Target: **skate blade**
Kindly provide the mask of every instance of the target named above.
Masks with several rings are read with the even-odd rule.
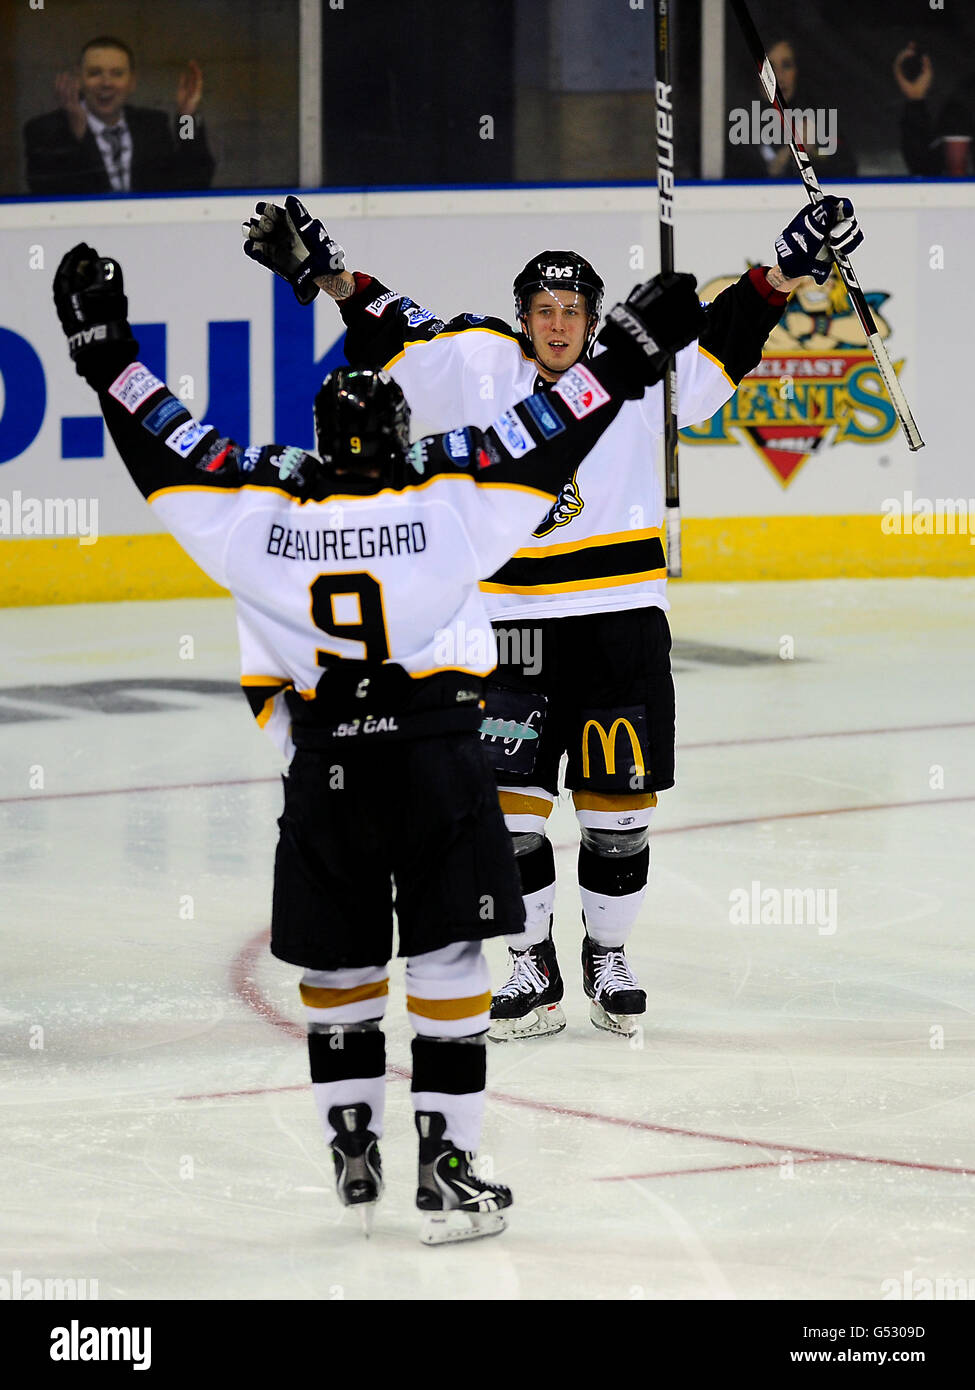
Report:
[[[367,1240],[371,1237],[374,1226],[376,1209],[378,1201],[357,1204],[354,1209],[358,1216],[363,1234]]]
[[[506,1228],[504,1213],[476,1213],[451,1210],[443,1212],[425,1214],[421,1226],[420,1241],[426,1245],[438,1245],[471,1240],[501,1234]]]
[[[598,1003],[590,1001],[590,1018],[596,1028],[621,1036],[630,1037],[636,1032],[642,1015],[622,1014],[610,1014]]]
[[[562,1031],[566,1026],[566,1020],[560,1004],[556,1003],[533,1010],[521,1019],[492,1020],[487,1035],[492,1042],[503,1042],[553,1035]]]

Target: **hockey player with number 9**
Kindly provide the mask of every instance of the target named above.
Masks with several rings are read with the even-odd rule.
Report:
[[[483,736],[492,755],[501,802],[519,866],[526,910],[525,930],[508,936],[512,975],[493,998],[491,1037],[497,1041],[545,1036],[564,1029],[563,984],[553,937],[555,858],[545,825],[559,791],[560,760],[567,753],[566,787],[572,792],[581,833],[577,877],[583,910],[582,974],[593,1024],[614,1034],[631,1034],[647,1000],[625,951],[648,884],[650,820],[659,792],[674,784],[674,703],[662,538],[663,498],[655,466],[657,441],[663,429],[662,387],[652,384],[639,398],[627,402],[512,558],[480,583],[503,653],[488,686]],[[319,288],[337,300],[347,328],[345,350],[351,364],[386,369],[401,383],[419,417],[442,429],[459,416],[481,426],[522,397],[533,424],[529,431],[508,411],[498,423],[512,452],[529,467],[537,431],[546,437],[561,429],[549,405],[579,363],[592,369],[604,284],[594,267],[576,252],[546,251],[531,259],[513,282],[519,331],[499,319],[466,313],[445,320],[370,275],[345,270],[344,252],[297,198],[289,197],[283,208],[261,202],[246,227],[246,254],[291,282],[301,303],[310,304]],[[849,199],[828,198],[816,208],[804,207],[776,240],[777,265],[754,267],[705,307],[698,336],[677,355],[679,423],[684,426],[707,420],[730,398],[745,373],[755,367],[792,291],[807,274],[823,283],[831,270],[830,244],[848,252],[862,240]],[[494,385],[486,402],[483,382]]]
[[[138,359],[118,263],[81,244],[64,256],[55,279],[55,302],[77,370],[93,388],[124,464],[155,513],[193,559],[235,598],[245,693],[258,720],[290,758],[275,866],[270,949],[300,968],[313,1091],[335,1162],[339,1198],[369,1219],[383,1188],[378,1143],[383,1131],[386,1055],[381,1025],[387,1000],[395,883],[399,954],[406,957],[407,1010],[414,1030],[412,1092],[420,1148],[417,1199],[428,1244],[500,1232],[511,1192],[474,1171],[484,1104],[490,990],[482,940],[523,930],[524,915],[515,864],[479,736],[483,682],[495,663],[494,639],[477,582],[503,564],[554,502],[566,480],[623,407],[659,377],[667,354],[696,336],[702,318],[692,277],[673,275],[640,287],[608,317],[601,360],[568,374],[547,402],[551,429],[518,403],[496,427],[458,426],[408,452],[409,408],[400,387],[380,370],[343,368],[326,379],[314,402],[318,457],[292,445],[242,446],[201,422]],[[435,657],[440,637],[480,634],[483,659],[446,668]],[[531,442],[531,458],[517,459],[507,439],[513,427]]]

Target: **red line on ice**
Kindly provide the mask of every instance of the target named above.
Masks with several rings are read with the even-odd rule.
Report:
[[[861,737],[975,728],[975,721],[961,721],[942,724],[802,733],[723,740],[679,743],[680,751],[829,738]],[[209,790],[217,787],[268,784],[279,781],[278,776],[270,777],[244,778],[197,782],[61,792],[48,792],[5,797],[0,797],[0,804],[5,804],[135,794],[151,794],[169,791],[194,790]],[[972,798],[941,798],[942,801],[967,800]],[[928,802],[903,803],[903,805],[922,805]],[[867,807],[843,809],[888,809]]]
[[[723,1165],[671,1170],[664,1170],[644,1173],[600,1176],[593,1180],[600,1182],[632,1181],[649,1179],[757,1169],[782,1168],[781,1160],[770,1160],[761,1162]],[[814,1156],[796,1158],[796,1164],[811,1164],[833,1161],[827,1158]]]
[[[665,1125],[568,1107],[490,1089],[488,1095],[493,1101],[526,1109],[644,1132],[731,1144],[760,1150],[801,1155],[804,1161],[844,1161],[873,1164],[915,1170],[975,1176],[975,1168],[937,1164],[828,1150]],[[304,1039],[305,1029],[280,1013],[262,994],[256,982],[255,969],[268,941],[268,933],[263,929],[245,943],[231,964],[230,977],[234,994],[266,1021],[292,1037]],[[185,1100],[216,1099],[228,1096],[255,1095],[287,1089],[304,1089],[299,1087],[274,1087],[242,1092],[228,1092],[180,1097]],[[699,1171],[727,1171],[768,1165],[741,1164]],[[408,1070],[390,1067],[389,1074],[399,1077],[410,1077]],[[632,1176],[637,1177],[671,1176],[662,1172]],[[677,1170],[677,1174],[694,1170]]]

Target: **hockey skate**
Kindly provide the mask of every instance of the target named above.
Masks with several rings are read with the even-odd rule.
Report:
[[[599,945],[586,933],[582,947],[583,983],[585,992],[590,1000],[590,1017],[595,1027],[623,1036],[631,1036],[636,1030],[638,1017],[646,1012],[646,996],[627,961],[623,947],[610,948]]]
[[[560,1003],[563,997],[564,989],[553,942],[550,938],[521,952],[509,949],[512,963],[512,975],[492,999],[488,1037],[496,1042],[543,1036],[558,1033],[566,1027],[566,1021]]]
[[[420,1239],[426,1245],[445,1244],[499,1234],[506,1228],[502,1210],[512,1205],[510,1188],[481,1179],[470,1167],[475,1155],[455,1148],[444,1136],[446,1121],[440,1112],[416,1112],[415,1121],[419,1136],[419,1175],[416,1203],[423,1216]]]
[[[364,1104],[331,1107],[327,1118],[337,1133],[331,1143],[335,1167],[338,1198],[344,1206],[356,1206],[366,1238],[371,1234],[376,1207],[383,1190],[381,1162],[376,1135],[368,1128],[372,1115],[371,1106]]]

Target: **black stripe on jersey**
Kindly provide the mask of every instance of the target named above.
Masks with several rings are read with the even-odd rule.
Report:
[[[706,309],[707,324],[699,339],[699,345],[720,363],[733,382],[738,386],[744,376],[760,362],[767,337],[782,316],[786,306],[781,295],[766,297],[765,293],[756,287],[756,277],[761,285],[765,275],[764,268],[756,268],[722,291]]]
[[[346,325],[345,354],[350,366],[388,368],[410,345],[432,341],[438,337],[468,332],[485,331],[510,339],[528,360],[534,356],[528,340],[502,320],[470,313],[460,314],[445,322],[407,296],[398,295],[374,277],[365,287],[338,305]]]
[[[666,563],[662,542],[658,537],[582,548],[563,555],[530,557],[522,556],[508,562],[490,578],[490,585],[505,585],[520,588],[535,586],[543,588],[553,585],[646,572],[665,568]]]
[[[255,720],[259,718],[264,711],[269,701],[273,700],[282,690],[292,685],[291,681],[282,678],[273,680],[269,679],[266,684],[253,684],[249,682],[241,686]]]

